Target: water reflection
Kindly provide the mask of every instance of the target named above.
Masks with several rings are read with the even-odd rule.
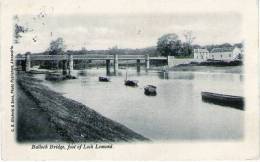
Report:
[[[98,81],[98,77],[106,74],[105,69],[89,69],[86,76],[80,76],[75,80],[69,80],[58,83],[44,81],[45,84],[56,91],[66,93],[65,96],[83,103],[107,117],[119,122],[139,133],[153,140],[173,140],[184,139],[188,140],[209,139],[216,139],[220,140],[225,139],[241,139],[243,136],[243,128],[244,116],[243,112],[221,106],[204,103],[201,99],[200,91],[207,91],[219,93],[224,93],[234,95],[243,95],[243,86],[240,74],[217,73],[219,74],[209,73],[183,72],[172,72],[168,73],[168,80],[159,73],[155,71],[148,72],[142,71],[138,74],[135,70],[127,70],[128,79],[139,80],[139,87],[135,88],[124,86],[126,70],[122,69],[120,71],[121,75],[111,76],[111,82],[103,83]],[[152,97],[145,96],[143,87],[149,84],[157,86],[157,97]],[[38,75],[38,77],[43,79],[44,77]]]

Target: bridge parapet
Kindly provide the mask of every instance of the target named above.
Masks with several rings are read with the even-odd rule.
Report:
[[[118,55],[118,59],[125,60],[123,59],[128,60],[141,60],[142,59],[143,60],[147,57],[144,55]]]
[[[26,60],[26,56],[22,55],[22,56],[19,55],[15,57],[16,62],[17,61],[21,61]]]
[[[73,59],[76,60],[82,60],[86,59],[93,60],[112,60],[114,59],[113,55],[103,55],[93,54],[89,55],[89,54],[87,55],[73,55]]]
[[[65,60],[69,59],[69,56],[67,55],[31,55],[30,58],[31,56],[31,60]]]

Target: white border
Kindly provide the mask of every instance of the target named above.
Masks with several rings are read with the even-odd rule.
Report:
[[[2,115],[3,119],[2,140],[2,155],[4,159],[13,160],[52,160],[56,159],[71,160],[129,160],[187,160],[202,159],[206,160],[215,159],[254,159],[258,157],[259,147],[259,130],[258,89],[257,82],[258,36],[257,1],[255,0],[195,0],[113,0],[83,0],[58,0],[54,1],[48,0],[23,0],[23,2],[16,0],[5,0],[2,5],[1,42],[1,92],[3,108]],[[131,13],[193,13],[216,12],[240,12],[243,16],[243,33],[246,40],[245,77],[245,87],[244,87],[246,98],[245,125],[245,136],[244,140],[239,142],[197,141],[189,142],[185,141],[161,143],[143,144],[115,144],[113,149],[109,150],[68,151],[48,150],[30,150],[30,144],[17,144],[14,138],[14,134],[10,133],[10,84],[9,80],[10,76],[9,56],[12,43],[12,18],[13,14],[33,14],[38,13],[43,6],[50,10],[52,6],[56,6],[52,14],[72,14],[76,13],[80,14],[101,13]]]

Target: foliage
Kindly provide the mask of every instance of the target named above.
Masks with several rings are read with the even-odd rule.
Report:
[[[24,26],[20,24],[19,23],[19,18],[16,14],[16,16],[14,16],[14,19],[13,17],[15,23],[14,28],[14,43],[17,44],[19,43],[20,39],[22,36],[22,35],[20,34],[25,33],[32,31],[32,29],[28,29],[30,28]]]
[[[51,41],[50,45],[48,50],[50,55],[59,55],[64,54],[65,47],[63,38],[60,37],[55,40]]]
[[[113,46],[113,47],[108,49],[108,54],[113,55],[114,54],[118,54],[119,52],[118,47],[117,46]]]
[[[178,35],[174,33],[170,33],[172,34],[166,34],[160,37],[157,42],[157,49],[161,54],[163,56],[175,56],[180,54],[181,53],[182,43],[180,39],[179,41]]]
[[[55,40],[51,41],[48,49],[42,54],[57,55],[61,55],[65,54],[64,49],[65,51],[65,46],[63,38],[60,37]],[[66,67],[65,66],[66,63],[63,61],[54,60],[52,61],[43,61],[40,66],[40,68],[55,69]]]

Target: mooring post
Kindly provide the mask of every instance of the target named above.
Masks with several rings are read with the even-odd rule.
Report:
[[[69,75],[71,75],[73,68],[73,55],[71,54],[68,55],[69,59]]]
[[[30,71],[31,67],[31,59],[30,54],[26,54],[26,66],[25,71],[28,72]]]
[[[106,60],[106,71],[107,75],[110,75],[110,60],[108,60],[110,59]]]
[[[114,74],[117,75],[118,73],[118,55],[116,53],[114,56]]]
[[[150,59],[148,54],[147,54],[145,59],[146,65],[146,71],[148,71],[150,67]]]
[[[62,60],[62,73],[63,75],[67,75],[67,60]]]
[[[137,59],[137,71],[139,74],[140,70],[140,59]]]
[[[22,71],[26,71],[26,60],[21,60],[21,63]]]

